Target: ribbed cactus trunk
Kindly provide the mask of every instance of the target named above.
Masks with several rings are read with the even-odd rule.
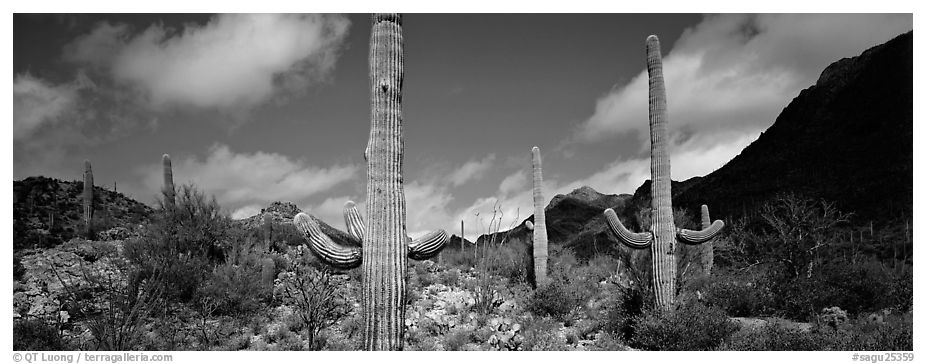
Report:
[[[713,243],[712,241],[708,241],[699,246],[701,249],[701,264],[702,264],[705,276],[710,276],[711,274],[714,260]],[[701,207],[701,223],[702,229],[706,229],[710,227],[711,223],[708,205],[704,204]]]
[[[270,213],[264,214],[263,223],[263,227],[265,250],[270,251],[273,246],[273,219]]]
[[[446,230],[438,229],[414,239],[407,238],[405,225],[406,211],[402,176],[404,144],[402,133],[402,118],[403,44],[401,15],[396,14],[375,14],[373,18],[370,53],[371,99],[371,128],[367,147],[364,155],[367,162],[367,218],[371,223],[367,226],[353,201],[347,201],[343,207],[347,233],[319,224],[317,218],[301,212],[293,218],[294,225],[305,237],[312,252],[325,263],[341,269],[362,268],[361,306],[364,322],[363,326],[364,348],[368,350],[401,350],[403,346],[406,287],[407,259],[424,260],[437,255],[446,244],[448,237]]]
[[[167,154],[162,155],[163,171],[163,190],[165,207],[172,208],[175,203],[175,192],[172,173],[172,168],[170,156]]]
[[[366,350],[402,350],[403,338],[405,311],[405,278],[407,270],[406,228],[405,224],[406,212],[402,175],[404,144],[402,133],[402,85],[404,73],[403,41],[401,16],[397,14],[375,14],[373,19],[370,52],[371,102],[372,122],[366,154],[368,175],[366,216],[370,222],[362,249],[363,261],[362,308],[364,315],[364,342]]]
[[[647,62],[647,69],[649,77],[649,116],[651,147],[651,171],[652,221],[654,238],[651,246],[653,270],[653,281],[657,306],[667,310],[674,305],[676,276],[676,259],[675,255],[676,233],[673,215],[671,188],[671,172],[668,148],[668,141],[666,106],[666,96],[662,68],[660,45],[657,37],[651,36],[646,40]]]
[[[83,191],[83,212],[85,223],[85,227],[88,234],[91,234],[91,225],[93,214],[93,188],[94,184],[91,164],[89,160],[85,160],[84,182]]]
[[[533,197],[534,211],[533,234],[533,252],[534,266],[535,286],[540,287],[548,283],[547,274],[548,248],[547,233],[545,221],[545,202],[542,189],[542,162],[539,148],[535,146],[532,150],[533,180]]]

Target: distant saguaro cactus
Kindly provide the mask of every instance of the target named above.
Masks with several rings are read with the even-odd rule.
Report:
[[[270,213],[266,213],[263,218],[263,228],[265,248],[268,252],[273,246],[273,218]]]
[[[171,160],[169,154],[165,154],[162,156],[163,172],[163,190],[165,206],[170,208],[174,206],[175,202],[175,190],[173,181]]]
[[[713,241],[709,240],[702,244],[703,250],[701,256],[701,262],[706,276],[711,275],[714,260]],[[709,209],[706,204],[702,204],[701,209],[701,226],[703,230],[710,228],[711,224]]]
[[[343,206],[347,233],[325,234],[314,217],[301,212],[294,217],[294,224],[305,236],[312,251],[325,262],[336,267],[351,268],[362,266],[362,293],[361,298],[364,346],[366,350],[402,350],[403,344],[405,314],[407,259],[423,260],[438,254],[445,244],[448,236],[444,230],[437,230],[411,241],[407,240],[405,219],[406,215],[402,172],[403,166],[404,144],[402,130],[402,83],[404,75],[404,58],[401,14],[375,14],[372,18],[372,30],[370,52],[371,101],[372,117],[370,134],[364,155],[367,162],[367,199],[366,212],[371,225],[365,227],[362,218],[354,203],[350,200]]]
[[[533,250],[534,268],[535,286],[539,287],[548,283],[547,274],[548,246],[547,233],[545,221],[545,202],[542,189],[542,162],[539,148],[535,146],[532,150],[533,182],[534,223],[527,225],[528,229],[533,230]]]
[[[268,289],[272,291],[275,278],[275,264],[272,258],[266,257],[261,259],[261,282],[264,288]]]
[[[93,215],[93,188],[94,184],[91,164],[89,160],[85,160],[84,182],[83,191],[83,205],[85,226],[89,235],[91,229],[91,222]]]
[[[604,213],[611,229],[622,243],[634,249],[652,248],[653,285],[657,307],[667,311],[674,309],[676,278],[676,268],[675,245],[677,241],[689,244],[701,244],[713,238],[725,225],[719,220],[700,231],[677,229],[674,223],[671,190],[671,173],[668,149],[668,144],[665,88],[664,84],[659,40],[654,34],[646,39],[647,59],[647,69],[649,77],[649,117],[651,144],[651,176],[652,232],[634,233],[627,230],[612,209],[606,209]]]

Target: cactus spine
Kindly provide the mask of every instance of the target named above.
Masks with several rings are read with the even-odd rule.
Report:
[[[547,276],[548,245],[545,218],[545,202],[542,189],[542,162],[539,147],[532,147],[533,185],[534,222],[531,230],[533,230],[533,254],[534,264],[535,286],[539,287],[548,283]]]
[[[676,277],[676,268],[675,245],[677,241],[689,244],[701,244],[713,238],[722,228],[724,224],[719,220],[700,231],[694,231],[675,228],[673,217],[671,186],[671,173],[668,149],[668,139],[665,90],[659,40],[654,34],[646,39],[647,59],[647,69],[649,77],[649,117],[651,144],[651,175],[652,231],[643,233],[632,233],[624,227],[612,209],[605,210],[605,214],[610,227],[621,242],[632,248],[640,249],[649,247],[652,253],[653,287],[655,293],[657,307],[667,311],[674,309]]]
[[[91,228],[91,223],[93,212],[93,187],[94,185],[91,164],[89,160],[85,160],[84,182],[83,191],[83,205],[85,225],[88,234],[90,234]]]
[[[372,31],[370,47],[371,107],[372,116],[370,134],[364,155],[367,162],[367,198],[366,213],[371,225],[366,226],[352,201],[345,203],[344,214],[348,232],[331,234],[339,239],[340,244],[323,232],[314,217],[301,213],[294,218],[294,223],[307,239],[311,250],[325,262],[338,267],[347,268],[362,266],[362,287],[361,304],[364,321],[363,330],[365,350],[402,350],[403,344],[405,313],[407,259],[426,259],[440,252],[447,240],[447,233],[440,229],[412,241],[407,241],[405,220],[406,216],[402,171],[404,147],[402,131],[402,85],[404,73],[404,58],[401,14],[375,14],[372,18]]]
[[[172,173],[172,169],[171,160],[169,154],[165,154],[162,156],[163,170],[163,180],[164,178],[163,189],[165,207],[172,208],[175,203],[175,192]]]

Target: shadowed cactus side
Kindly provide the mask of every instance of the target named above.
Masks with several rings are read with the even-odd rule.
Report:
[[[94,184],[91,164],[89,160],[85,160],[84,182],[83,189],[83,212],[86,230],[88,234],[91,234],[91,226],[93,214],[93,188]]]
[[[273,290],[274,281],[276,277],[275,274],[275,264],[272,258],[266,257],[261,259],[261,282],[263,287],[271,291]]]
[[[163,172],[163,191],[165,206],[171,209],[175,204],[175,190],[173,181],[171,160],[169,154],[165,154],[162,156]]]
[[[364,156],[367,162],[367,196],[366,215],[370,222],[367,227],[353,202],[349,201],[343,206],[347,233],[336,231],[326,235],[314,217],[301,212],[294,217],[294,224],[304,235],[312,252],[329,265],[341,268],[362,267],[361,303],[363,318],[363,338],[365,350],[402,350],[404,341],[407,259],[426,259],[439,253],[447,241],[447,232],[438,230],[409,242],[406,231],[406,212],[402,172],[404,149],[402,129],[402,85],[404,74],[404,58],[401,14],[375,14],[372,18],[372,30],[370,51],[371,105],[372,113],[370,134]]]
[[[651,144],[651,202],[652,230],[648,232],[636,233],[627,230],[612,209],[606,209],[604,213],[611,229],[622,243],[634,249],[650,248],[652,253],[653,286],[657,307],[666,311],[674,309],[676,286],[676,268],[675,246],[677,242],[689,244],[700,244],[708,241],[721,231],[724,225],[723,221],[718,220],[699,231],[677,229],[674,223],[671,190],[671,173],[668,149],[668,130],[666,111],[666,100],[659,40],[654,34],[646,39],[647,59],[647,69],[649,77],[649,117]]]
[[[533,182],[533,190],[532,190],[534,210],[534,222],[526,221],[525,224],[528,229],[533,231],[533,251],[534,267],[535,287],[540,287],[548,283],[547,275],[548,247],[547,233],[545,221],[545,202],[542,189],[542,162],[539,148],[535,146],[532,150]]]

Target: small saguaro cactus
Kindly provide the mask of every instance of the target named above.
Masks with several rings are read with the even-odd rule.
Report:
[[[272,291],[275,278],[275,263],[272,258],[266,257],[261,259],[261,282],[264,288]]]
[[[170,207],[174,206],[175,202],[175,192],[172,173],[172,169],[171,160],[169,154],[165,154],[162,156],[163,170],[163,177],[164,181],[163,190],[165,206]]]
[[[89,234],[91,227],[91,222],[93,214],[93,187],[94,185],[91,164],[89,160],[84,160],[85,168],[84,175],[83,198],[83,205],[85,225]]]
[[[401,14],[374,14],[372,18],[372,30],[370,51],[371,103],[372,114],[370,134],[364,155],[367,162],[367,196],[366,215],[371,223],[366,227],[354,203],[349,201],[343,206],[347,233],[336,231],[325,234],[314,217],[301,213],[294,216],[294,224],[304,235],[311,250],[323,261],[335,267],[348,268],[362,267],[362,292],[361,299],[364,346],[365,350],[402,350],[404,337],[407,263],[408,258],[422,260],[438,254],[445,244],[448,236],[444,230],[437,230],[412,241],[406,235],[406,213],[402,171],[403,167],[404,143],[402,131],[402,83],[404,75],[404,58]]]
[[[272,214],[268,213],[263,216],[263,226],[262,224],[264,238],[265,250],[269,251],[273,246],[273,219]]]
[[[657,307],[667,311],[674,309],[676,278],[676,268],[675,245],[677,241],[688,244],[700,244],[708,241],[721,231],[724,225],[723,221],[718,220],[699,231],[676,228],[673,217],[670,166],[668,144],[665,88],[664,84],[659,40],[654,34],[646,39],[647,59],[647,69],[649,77],[649,119],[651,143],[651,178],[652,230],[648,232],[634,233],[627,230],[612,209],[606,209],[604,213],[611,229],[622,243],[634,249],[650,248],[652,253],[653,281]]]
[[[528,229],[533,231],[533,250],[534,268],[535,286],[539,287],[548,283],[547,274],[548,248],[547,232],[545,221],[545,202],[542,189],[542,163],[539,147],[532,147],[533,185],[534,222],[526,221],[525,225]]]
[[[701,256],[701,260],[705,276],[710,276],[712,269],[714,260],[713,243],[711,240],[702,243],[703,249]],[[706,204],[702,204],[701,209],[701,226],[704,230],[708,229],[711,225],[709,210],[708,206]]]

